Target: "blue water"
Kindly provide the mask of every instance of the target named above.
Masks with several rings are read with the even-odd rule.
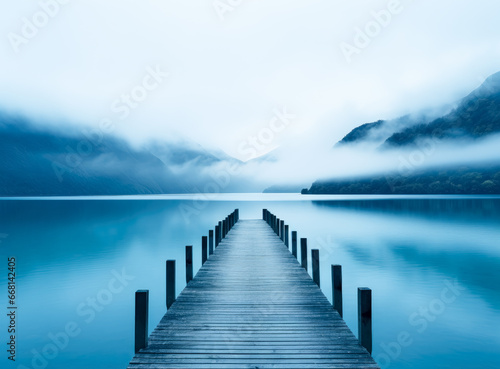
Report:
[[[260,218],[264,207],[285,220],[300,237],[307,237],[309,246],[320,249],[321,269],[321,286],[326,296],[331,299],[330,264],[343,264],[344,318],[353,332],[357,333],[356,289],[362,285],[373,289],[374,358],[385,368],[500,368],[500,198],[462,197],[401,198],[360,196],[332,196],[308,197],[293,195],[219,195],[208,201],[204,198],[185,196],[165,196],[43,200],[0,200],[0,245],[2,305],[7,305],[7,257],[15,256],[17,265],[17,350],[15,364],[7,359],[7,316],[3,313],[0,322],[2,349],[1,368],[125,368],[133,354],[134,292],[138,289],[150,289],[150,331],[154,328],[165,312],[165,259],[177,259],[177,288],[180,293],[185,284],[184,245],[194,245],[194,270],[201,266],[201,236],[234,209],[240,208],[240,218]]]

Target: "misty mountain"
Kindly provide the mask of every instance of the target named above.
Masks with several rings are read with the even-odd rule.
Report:
[[[196,143],[187,141],[183,141],[174,143],[167,143],[159,141],[150,142],[146,147],[148,151],[162,161],[163,163],[171,168],[177,167],[179,168],[188,165],[193,165],[207,167],[218,164],[222,161],[235,164],[239,164],[241,162],[219,150],[210,151]]]
[[[408,115],[390,120],[380,120],[376,122],[364,124],[355,128],[334,146],[339,147],[351,144],[355,144],[359,143],[368,144],[376,148],[383,144],[386,140],[394,134],[394,132],[428,122],[432,119],[430,115],[422,113],[418,115]]]
[[[432,138],[450,140],[468,138],[479,138],[500,132],[500,72],[491,76],[478,88],[459,102],[455,108],[440,116],[435,116],[435,113],[424,112],[415,116],[406,116],[388,121],[380,120],[374,123],[364,124],[354,129],[340,141],[337,145],[364,143],[373,143],[382,148],[390,148],[414,145],[420,140]]]
[[[438,140],[452,145],[445,146],[459,150],[471,142],[487,147],[487,140],[475,141],[500,133],[500,72],[489,77],[482,85],[460,101],[455,107],[439,117],[430,118],[432,114],[425,113],[418,115],[407,116],[389,121],[379,121],[358,126],[335,146],[364,143],[360,149],[369,149],[370,143],[373,149],[391,149],[395,151],[386,151],[387,155],[398,155],[405,149],[413,150],[409,155],[426,155],[415,146],[427,139]],[[496,162],[489,164],[472,164],[462,165],[458,164],[431,168],[427,163],[427,167],[418,168],[418,165],[408,173],[400,170],[396,172],[362,177],[337,179],[333,178],[315,181],[310,189],[304,189],[301,193],[308,194],[500,194],[500,164]]]
[[[457,108],[448,114],[427,124],[422,124],[411,127],[394,134],[386,140],[384,147],[397,147],[415,144],[420,140],[428,138],[446,139],[465,138],[470,138],[474,139],[484,137],[488,135],[500,132],[500,72],[491,76],[477,89],[461,101]]]
[[[210,164],[220,164],[223,160],[195,145],[186,149],[179,145],[172,146],[156,144],[156,154],[146,149],[136,149],[123,140],[111,135],[89,135],[70,127],[66,132],[57,131],[47,128],[39,128],[26,119],[0,114],[0,196],[55,196],[151,194],[193,192],[193,186],[210,178],[207,174],[191,178],[176,173],[171,168],[191,163],[197,163],[206,167]]]

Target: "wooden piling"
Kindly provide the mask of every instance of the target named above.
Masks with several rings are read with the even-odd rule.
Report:
[[[297,231],[292,231],[292,255],[297,259],[298,259],[297,246]]]
[[[288,249],[289,247],[289,225],[285,225],[285,245]]]
[[[371,354],[372,352],[372,293],[371,289],[364,287],[360,287],[358,290],[358,338],[361,345]]]
[[[280,223],[280,237],[283,243],[285,241],[284,236],[284,220],[281,220]]]
[[[338,312],[341,317],[343,317],[343,307],[342,284],[342,269],[341,265],[331,265],[332,287],[332,300],[333,308]]]
[[[202,265],[207,261],[208,257],[208,240],[207,236],[202,236]]]
[[[312,264],[312,272],[313,280],[320,288],[320,271],[319,254],[319,250],[317,249],[313,249],[311,250]]]
[[[214,251],[214,234],[213,230],[209,230],[209,255],[212,255]]]
[[[168,310],[175,301],[176,297],[175,287],[176,273],[176,260],[167,260],[166,265],[166,305]]]
[[[308,270],[307,255],[307,238],[302,238],[300,239],[301,243],[301,264],[303,268],[307,271]]]
[[[149,290],[137,290],[135,296],[135,353],[137,353],[142,349],[146,348],[148,343],[148,329],[149,297]]]
[[[186,283],[189,283],[193,278],[193,246],[186,246],[185,256],[186,258]]]
[[[217,224],[215,227],[215,247],[217,247],[219,243],[219,227]]]

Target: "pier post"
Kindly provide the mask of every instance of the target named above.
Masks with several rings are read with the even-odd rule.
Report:
[[[192,252],[193,246],[186,246],[185,254],[186,260],[186,283],[188,284],[193,278],[193,256]]]
[[[372,293],[371,289],[364,287],[360,287],[358,290],[358,338],[361,345],[371,354],[372,352]]]
[[[297,250],[297,231],[292,231],[292,255],[297,259],[298,259]]]
[[[217,247],[219,243],[219,227],[217,224],[215,227],[215,247]]]
[[[208,257],[208,250],[207,243],[208,245],[208,240],[207,236],[202,236],[202,265],[207,261]]]
[[[267,214],[267,209],[263,209],[262,213],[263,215],[263,220],[267,221],[267,216],[266,212]]]
[[[239,209],[236,209],[236,222],[240,221],[239,220]]]
[[[285,225],[285,245],[288,249],[289,247],[289,225]]]
[[[280,223],[280,237],[283,243],[285,241],[284,236],[284,220],[281,220]]]
[[[319,250],[317,249],[313,249],[311,250],[312,264],[312,270],[313,280],[320,288],[320,271],[319,254]]]
[[[227,221],[225,218],[222,223],[223,225],[222,238],[226,238],[225,237],[227,233]]]
[[[279,238],[280,236],[280,222],[281,222],[280,218],[277,218],[276,225],[276,233]]]
[[[214,251],[214,234],[213,230],[209,230],[209,255],[212,255]]]
[[[166,305],[168,310],[175,301],[176,297],[175,287],[176,267],[176,260],[167,260],[166,265]]]
[[[220,222],[219,220],[219,238],[218,236],[219,240],[219,244],[221,242],[223,237],[222,236],[223,229],[222,226],[223,225],[221,220]]]
[[[307,238],[302,238],[300,239],[301,243],[301,265],[306,271],[308,270],[307,255]]]
[[[341,265],[331,265],[332,287],[332,298],[333,308],[339,313],[340,317],[343,317],[342,284],[342,269]]]
[[[148,337],[148,323],[149,301],[149,290],[137,290],[135,296],[135,353],[137,353],[142,349],[147,347]]]

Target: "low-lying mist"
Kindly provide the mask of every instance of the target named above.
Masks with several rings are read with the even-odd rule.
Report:
[[[264,187],[272,185],[279,185],[284,186],[309,184],[320,179],[333,179],[364,178],[374,175],[391,173],[405,176],[418,171],[462,165],[479,166],[483,164],[500,163],[500,134],[478,140],[465,138],[450,140],[426,139],[411,147],[386,149],[384,150],[374,149],[370,143],[366,144],[346,145],[332,149],[319,147],[312,145],[299,149],[295,147],[282,147],[273,152],[270,160],[261,159],[248,162],[241,167],[241,176]]]

